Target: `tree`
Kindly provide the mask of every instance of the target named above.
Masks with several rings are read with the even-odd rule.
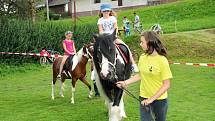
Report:
[[[16,18],[27,19],[31,18],[33,22],[35,22],[36,16],[36,10],[37,12],[36,8],[35,3],[43,0],[0,0],[0,13],[1,17],[11,17]]]
[[[0,13],[1,17],[4,16],[13,16],[16,12],[17,9],[15,8],[17,8],[15,2],[16,4],[16,0],[0,0]]]

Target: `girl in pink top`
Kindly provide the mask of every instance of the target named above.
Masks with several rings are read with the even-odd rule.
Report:
[[[64,65],[67,58],[71,55],[75,55],[76,53],[75,45],[73,40],[71,40],[71,39],[73,35],[74,34],[70,31],[67,31],[65,34],[66,39],[64,40],[63,41],[63,48],[65,52],[64,53],[61,63],[58,76],[56,77],[60,79],[61,79],[61,74],[63,69],[63,65]]]

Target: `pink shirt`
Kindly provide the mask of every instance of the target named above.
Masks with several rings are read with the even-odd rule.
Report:
[[[62,42],[65,44],[66,48],[66,50],[63,50],[66,52],[63,54],[68,55],[74,55],[75,50],[74,49],[74,41],[72,40],[70,41],[66,39]]]

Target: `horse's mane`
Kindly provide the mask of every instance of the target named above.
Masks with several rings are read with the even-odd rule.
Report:
[[[77,52],[78,61],[79,63],[82,59],[83,51],[83,47]]]
[[[101,36],[100,34],[96,40],[96,45],[97,45],[99,46],[95,46],[95,51],[98,51],[99,48],[101,52],[110,62],[114,63],[115,59],[115,52],[116,54],[115,46],[113,40],[114,42],[112,35],[108,34],[101,34]]]

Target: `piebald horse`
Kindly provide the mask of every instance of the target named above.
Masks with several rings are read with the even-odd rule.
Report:
[[[71,103],[74,104],[74,96],[76,83],[78,79],[84,83],[89,89],[89,93],[88,97],[91,98],[93,93],[92,92],[91,86],[87,80],[86,79],[86,65],[88,61],[88,59],[92,59],[93,49],[93,44],[87,44],[89,45],[84,45],[77,53],[73,58],[73,61],[73,65],[71,69],[69,69],[68,73],[69,74],[62,73],[62,77],[60,81],[60,96],[63,97],[64,97],[63,92],[63,86],[66,78],[67,79],[72,79],[71,84],[72,82],[71,91],[72,92],[71,99]],[[60,57],[56,59],[53,64],[53,72],[52,89],[52,94],[51,94],[53,101],[54,99],[54,86],[57,80],[57,76],[59,72],[60,62],[61,64],[62,57]],[[68,74],[70,75],[71,77],[68,76]],[[74,61],[78,61],[76,62],[74,62]],[[74,59],[75,58],[77,59]]]
[[[125,80],[129,78],[131,74],[131,62],[129,56],[129,51],[126,45],[120,44],[122,45],[117,45],[114,43],[116,32],[112,33],[114,34],[106,34],[94,35],[94,37],[96,41],[94,45],[94,51],[93,58],[95,67],[97,72],[96,83],[100,92],[103,92],[103,94],[106,100],[105,101],[108,107],[109,115],[109,121],[120,121],[123,117],[127,117],[126,116],[124,109],[123,94],[123,90],[117,87],[115,83],[120,80]]]

